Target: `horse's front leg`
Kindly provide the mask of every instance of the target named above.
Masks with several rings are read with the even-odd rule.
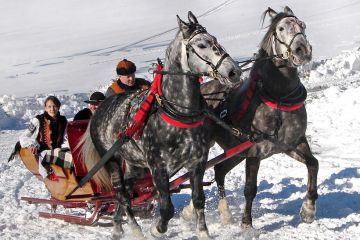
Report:
[[[308,143],[304,135],[300,144],[296,148],[296,149],[288,153],[287,154],[297,160],[305,164],[308,170],[307,193],[301,208],[300,212],[300,216],[303,222],[310,223],[314,221],[316,209],[316,199],[318,198],[317,187],[317,177],[319,166],[318,160],[314,157],[310,149],[310,148]]]
[[[123,235],[124,232],[122,226],[122,218],[124,212],[127,215],[128,221],[131,226],[132,234],[138,238],[136,239],[144,239],[141,229],[134,217],[134,215],[131,208],[130,201],[127,191],[125,189],[123,174],[120,166],[116,160],[110,160],[106,167],[110,174],[112,186],[116,193],[115,197],[117,202],[117,204],[113,219],[114,225],[114,229],[112,233],[112,239],[120,239]]]
[[[236,156],[235,156],[219,164],[215,165],[214,169],[215,175],[215,180],[218,188],[219,200],[218,208],[220,216],[220,220],[222,224],[229,224],[233,223],[233,218],[227,202],[226,200],[225,187],[225,177],[228,172],[241,162],[241,161],[245,159],[240,157]]]
[[[207,156],[206,156],[204,161],[201,162],[196,164],[195,166],[190,169],[190,181],[192,192],[192,200],[193,206],[195,210],[196,222],[196,232],[199,239],[208,239],[209,235],[208,230],[206,224],[204,211],[205,205],[205,195],[203,189],[203,177],[204,175]]]
[[[246,179],[244,191],[245,199],[245,206],[243,215],[242,220],[242,227],[247,228],[252,228],[252,213],[251,215],[253,201],[257,193],[257,177],[260,164],[260,159],[256,157],[248,157],[246,160]]]
[[[153,236],[157,237],[161,237],[167,230],[169,220],[174,216],[174,207],[171,201],[169,189],[169,177],[166,169],[164,168],[154,167],[152,173],[154,183],[158,191],[159,195],[160,217],[156,225],[151,226],[151,232]]]

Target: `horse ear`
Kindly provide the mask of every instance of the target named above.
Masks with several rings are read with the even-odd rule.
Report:
[[[277,12],[271,8],[269,6],[267,10],[268,11],[266,11],[271,18],[272,20],[277,16]]]
[[[194,24],[198,24],[197,18],[195,16],[190,10],[188,13],[188,18],[189,22]]]
[[[287,15],[293,15],[294,17],[294,14],[292,10],[287,6],[285,6],[284,11]]]
[[[177,15],[177,20],[179,27],[179,28],[183,35],[183,38],[186,39],[191,35],[189,26],[187,23],[180,19],[180,18],[177,14],[176,17]]]

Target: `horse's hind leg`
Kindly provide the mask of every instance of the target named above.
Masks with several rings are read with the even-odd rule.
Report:
[[[196,232],[199,239],[208,239],[209,235],[208,230],[206,224],[204,211],[205,205],[205,195],[203,189],[203,178],[205,170],[205,167],[206,161],[205,161],[198,163],[196,166],[191,169],[190,174],[190,181],[192,192],[192,202],[195,210],[196,222]]]
[[[310,223],[314,221],[316,209],[316,205],[315,202],[318,197],[317,188],[317,177],[319,166],[318,160],[314,157],[311,151],[308,143],[305,137],[303,137],[301,143],[297,146],[296,150],[288,152],[287,154],[297,160],[305,164],[308,170],[307,193],[301,208],[300,212],[300,216],[303,222]]]
[[[159,194],[160,218],[156,225],[151,226],[151,232],[153,236],[157,237],[161,237],[167,230],[169,220],[174,216],[174,207],[172,203],[170,198],[169,187],[169,177],[167,172],[165,168],[153,168],[152,174],[153,176],[153,180],[157,189]]]
[[[252,226],[252,213],[251,215],[253,201],[257,193],[257,177],[260,164],[260,158],[251,157],[253,158],[248,157],[246,160],[246,179],[244,191],[245,199],[245,207],[242,219],[242,227],[247,228],[251,228]]]
[[[122,220],[122,216],[124,212],[127,217],[129,225],[131,225],[131,228],[133,235],[142,240],[144,237],[141,232],[141,229],[134,217],[131,207],[130,200],[128,194],[125,189],[123,174],[120,166],[115,160],[111,160],[106,166],[110,174],[111,180],[112,185],[116,193],[117,206],[114,215],[113,219],[114,225],[114,229],[112,233],[112,239],[120,239],[123,235]]]

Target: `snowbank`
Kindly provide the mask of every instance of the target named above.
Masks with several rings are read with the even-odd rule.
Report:
[[[344,79],[349,79],[359,78],[360,74],[360,47],[352,50],[343,51],[343,53],[335,57],[330,59],[313,61],[309,64],[303,67],[302,68],[301,73],[306,83],[310,86],[316,86],[320,88],[324,88],[330,85],[338,85],[343,83]]]

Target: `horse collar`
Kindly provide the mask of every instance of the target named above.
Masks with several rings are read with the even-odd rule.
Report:
[[[251,104],[254,104],[253,100],[255,96],[259,98],[262,103],[271,108],[280,111],[285,111],[287,112],[294,111],[304,106],[304,102],[306,98],[307,94],[305,87],[300,83],[299,84],[294,91],[293,91],[285,97],[280,99],[277,99],[273,97],[265,91],[262,85],[262,80],[260,74],[253,74],[250,79],[250,83],[244,93],[244,96],[241,101],[239,105],[240,107],[236,110],[236,114],[231,117],[231,121],[239,122],[243,119],[248,112]],[[220,118],[225,118],[227,114],[227,109],[222,108],[220,115],[224,112],[226,113]]]
[[[285,96],[280,98],[274,96],[264,89],[261,83],[261,77],[257,75],[257,80],[260,87],[258,86],[260,92],[259,97],[264,104],[271,108],[289,112],[290,111],[294,111],[304,106],[304,100],[305,102],[307,96],[307,92],[305,88],[301,82],[299,80],[299,82],[295,89],[293,90]]]
[[[197,111],[194,113],[185,114],[180,112],[172,106],[176,104],[170,102],[163,96],[161,88],[162,80],[163,75],[161,73],[162,67],[158,64],[157,69],[151,89],[151,95],[155,96],[157,100],[158,106],[159,111],[160,109],[160,117],[166,122],[176,127],[181,128],[194,128],[198,126],[203,124],[205,116],[203,111]],[[185,108],[185,107],[177,105],[178,107]]]

